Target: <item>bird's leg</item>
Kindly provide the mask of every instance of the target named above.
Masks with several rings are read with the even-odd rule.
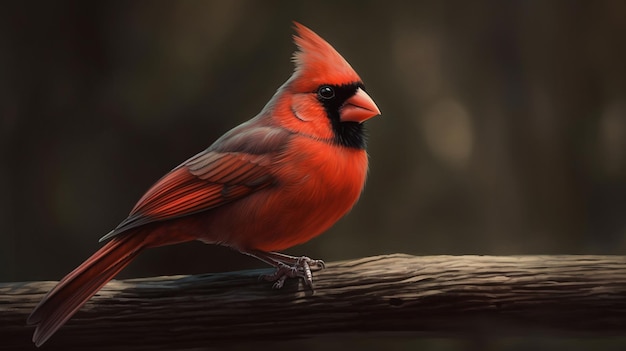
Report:
[[[248,251],[247,254],[257,258],[275,267],[276,271],[272,274],[266,275],[262,275],[260,278],[267,281],[274,281],[274,289],[281,289],[287,278],[302,278],[307,286],[313,291],[312,271],[316,271],[325,268],[325,263],[321,260],[313,260],[306,256],[296,257],[276,252]]]

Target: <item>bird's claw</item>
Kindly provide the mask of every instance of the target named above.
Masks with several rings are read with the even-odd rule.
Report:
[[[278,289],[282,288],[287,278],[302,278],[308,288],[313,289],[312,271],[320,270],[325,268],[325,263],[321,260],[314,260],[302,255],[301,257],[296,258],[295,262],[291,265],[281,262],[277,262],[276,266],[276,270],[273,274],[263,275],[259,278],[266,281],[274,281],[273,288]]]

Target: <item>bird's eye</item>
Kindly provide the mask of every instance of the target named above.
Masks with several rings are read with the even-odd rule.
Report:
[[[319,97],[326,100],[331,99],[335,96],[335,93],[332,87],[328,86],[324,85],[326,86],[322,86],[319,88],[317,93]]]

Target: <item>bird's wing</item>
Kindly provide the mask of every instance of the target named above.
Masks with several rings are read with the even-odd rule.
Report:
[[[99,240],[104,241],[128,230],[149,223],[177,218],[211,209],[239,199],[268,186],[276,181],[270,168],[273,157],[285,143],[290,134],[281,129],[265,127],[236,133],[232,137],[223,139],[208,149],[198,154],[171,171],[153,185],[136,204],[127,218],[112,231]]]

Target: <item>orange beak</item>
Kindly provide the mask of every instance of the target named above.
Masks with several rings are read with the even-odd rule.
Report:
[[[345,102],[339,110],[340,115],[340,119],[343,123],[348,121],[361,123],[377,115],[380,115],[380,111],[372,99],[365,91],[360,88],[358,88],[355,94]]]

